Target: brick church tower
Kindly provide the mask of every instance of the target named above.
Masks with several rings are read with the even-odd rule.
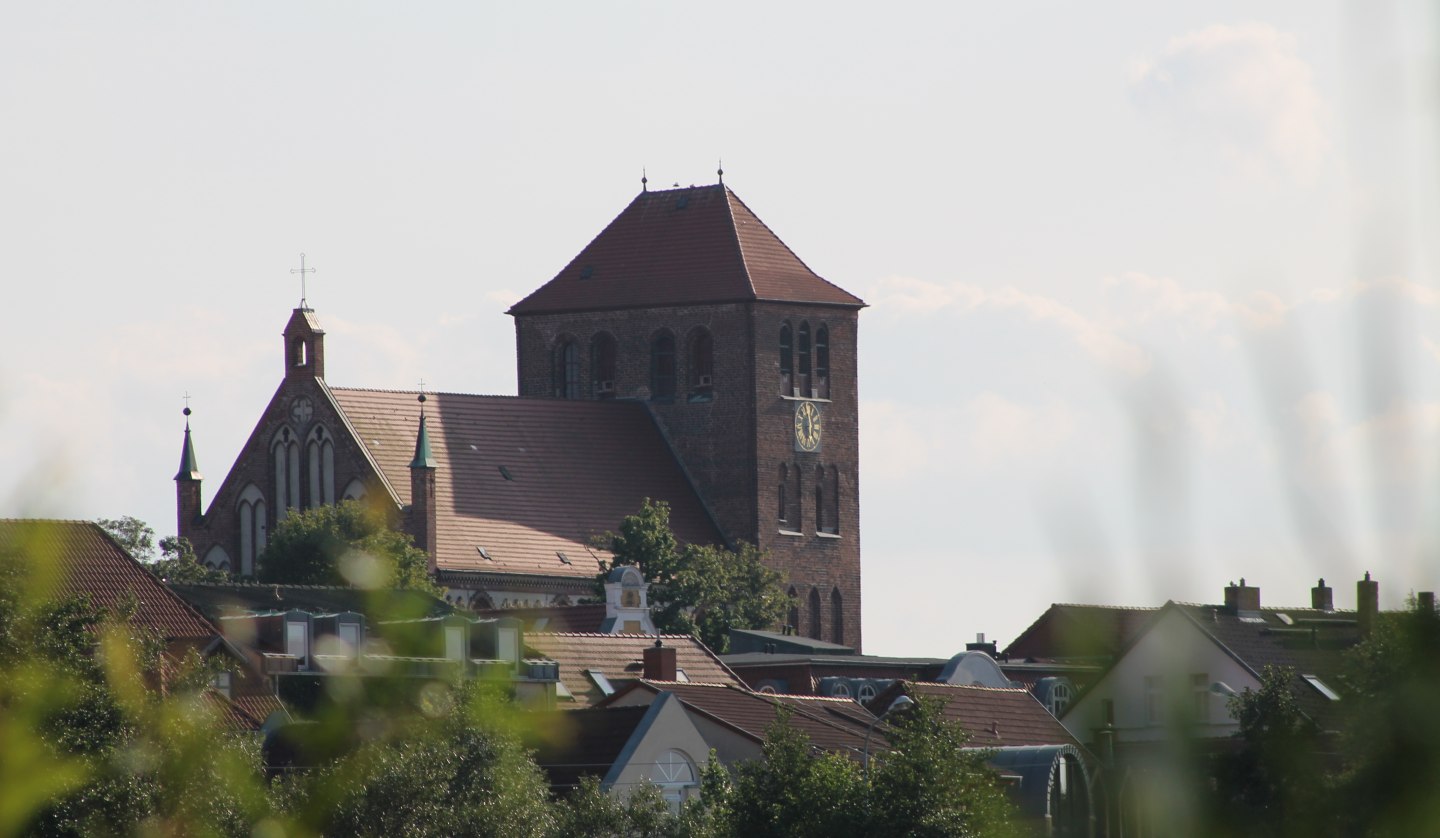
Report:
[[[649,408],[726,538],[757,544],[786,576],[793,600],[789,621],[802,635],[859,648],[861,643],[857,370],[857,321],[863,301],[815,274],[724,184],[642,192],[555,278],[509,309],[516,325],[519,394],[523,397],[642,401]]]

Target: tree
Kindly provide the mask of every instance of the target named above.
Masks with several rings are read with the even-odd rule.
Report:
[[[206,567],[198,560],[188,539],[178,536],[169,536],[159,540],[159,558],[155,552],[155,532],[148,524],[130,515],[115,519],[97,519],[96,523],[103,529],[128,553],[143,564],[155,575],[164,581],[184,583],[209,582],[224,582],[230,578],[226,573]]]
[[[870,833],[876,835],[943,836],[961,835],[1002,836],[1014,833],[1013,810],[993,771],[985,763],[989,751],[967,748],[969,736],[958,724],[945,720],[940,703],[922,697],[912,708],[891,714],[887,738],[891,750],[875,761],[872,785],[868,788]]]
[[[645,499],[639,511],[623,519],[617,532],[608,533],[597,542],[611,551],[614,565],[634,564],[651,584],[649,595],[653,620],[662,632],[697,635],[707,646],[722,653],[727,649],[730,628],[755,629],[772,627],[783,618],[788,601],[782,588],[783,576],[764,565],[764,554],[752,545],[740,543],[734,551],[711,545],[679,545],[669,525],[669,504]],[[608,568],[600,573],[597,582],[603,584]]]
[[[865,835],[865,816],[868,794],[859,768],[855,762],[836,753],[813,754],[807,734],[788,723],[789,715],[783,708],[768,729],[760,759],[741,763],[736,769],[733,790],[729,793],[728,834],[750,838],[855,835]]]
[[[428,575],[428,554],[414,546],[410,536],[393,528],[396,522],[381,509],[355,500],[348,500],[336,505],[324,505],[305,510],[291,510],[275,528],[265,549],[259,558],[259,578],[265,582],[292,584],[352,585],[373,589],[387,588],[414,589],[436,594],[440,592]]]

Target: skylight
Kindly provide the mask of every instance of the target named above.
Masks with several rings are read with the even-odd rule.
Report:
[[[486,549],[482,546],[476,546],[476,550],[482,558],[488,561],[493,561],[493,558],[489,554]]]
[[[1310,674],[1302,674],[1302,678],[1320,693],[1328,699],[1332,701],[1340,701],[1340,696],[1336,693],[1316,675]]]
[[[601,671],[594,669],[587,669],[583,671],[601,691],[606,696],[614,694],[615,689],[609,680]]]

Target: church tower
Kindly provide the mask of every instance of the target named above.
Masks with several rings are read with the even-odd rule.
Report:
[[[793,601],[790,621],[802,635],[860,648],[860,603],[857,329],[862,300],[816,275],[724,184],[642,192],[555,278],[509,309],[516,322],[519,394],[525,397],[642,401],[649,408],[727,539],[752,542],[768,553],[773,567],[785,573]]]
[[[192,441],[189,418],[193,411],[187,405],[182,412],[186,418],[181,458],[179,468],[175,477],[177,496],[177,536],[189,539],[193,537],[192,529],[200,520],[202,513],[202,476],[199,471]]]

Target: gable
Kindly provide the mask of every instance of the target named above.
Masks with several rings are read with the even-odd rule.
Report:
[[[641,193],[552,280],[509,309],[512,315],[604,310],[760,300],[814,303],[859,308],[864,302],[815,274],[724,185],[716,185]]]

